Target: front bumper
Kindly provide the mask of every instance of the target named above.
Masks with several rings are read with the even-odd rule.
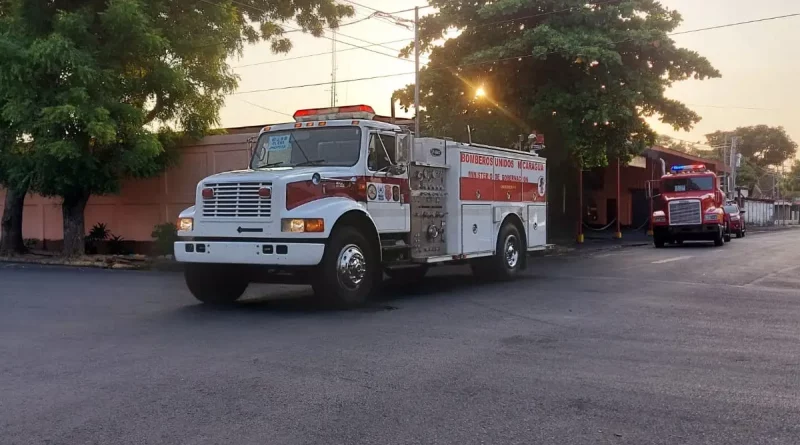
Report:
[[[699,224],[695,225],[665,226],[655,226],[653,231],[660,235],[667,236],[670,238],[686,240],[709,240],[713,239],[719,234],[720,226],[719,224]]]
[[[283,266],[314,266],[319,264],[322,260],[326,244],[320,243],[307,243],[228,241],[179,241],[174,244],[175,257],[178,262],[195,263],[246,264]]]

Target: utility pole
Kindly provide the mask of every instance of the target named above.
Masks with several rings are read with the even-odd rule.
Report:
[[[336,29],[332,29],[332,57],[331,80],[331,89],[330,106],[335,108],[337,101],[337,94],[336,90],[337,76],[337,51],[336,47],[337,33]]]
[[[420,74],[420,53],[419,30],[419,7],[415,7],[414,31],[415,31],[414,45],[415,53],[415,90],[414,97],[415,119],[415,137],[420,137]]]
[[[735,193],[736,187],[738,148],[738,146],[740,139],[738,136],[733,136],[731,141],[731,145],[729,161],[730,169],[730,181],[729,190],[731,194]]]

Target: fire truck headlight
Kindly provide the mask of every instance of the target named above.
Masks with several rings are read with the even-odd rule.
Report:
[[[654,223],[665,223],[666,221],[666,216],[664,212],[662,211],[656,211],[658,212],[654,212],[653,219]]]
[[[720,219],[720,215],[715,213],[710,213],[712,214],[707,214],[705,215],[705,219],[708,221],[719,221]]]
[[[178,224],[178,228],[181,232],[182,231],[188,232],[193,230],[193,218],[180,218]]]
[[[305,232],[318,233],[324,232],[324,220],[316,218],[314,219],[281,219],[281,228],[282,232],[303,233]]]

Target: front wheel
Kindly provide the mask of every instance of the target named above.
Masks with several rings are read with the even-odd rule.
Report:
[[[726,225],[724,231],[724,235],[723,240],[724,238],[724,242],[731,242],[732,237],[729,226]]]
[[[249,283],[245,276],[235,266],[227,265],[197,264],[186,264],[184,274],[186,283],[190,291],[197,300],[210,305],[225,305],[233,303],[239,299],[248,287]]]
[[[655,248],[664,248],[666,244],[666,240],[663,235],[655,234],[653,239]]]
[[[723,246],[725,241],[724,240],[724,230],[721,226],[718,230],[718,232],[713,240],[714,246],[717,247]]]
[[[352,227],[343,227],[335,230],[326,249],[312,284],[313,290],[317,296],[340,307],[352,307],[363,305],[372,291],[381,271],[378,262],[376,251],[371,243],[358,231]]]

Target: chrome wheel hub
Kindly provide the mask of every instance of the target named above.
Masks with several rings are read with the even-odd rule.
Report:
[[[352,244],[344,247],[340,252],[337,262],[337,275],[340,285],[350,290],[355,290],[360,286],[363,281],[366,274],[366,262],[364,254],[358,246]]]
[[[513,235],[509,235],[505,241],[504,254],[506,263],[508,267],[513,269],[517,266],[519,259],[519,253],[517,237]]]

